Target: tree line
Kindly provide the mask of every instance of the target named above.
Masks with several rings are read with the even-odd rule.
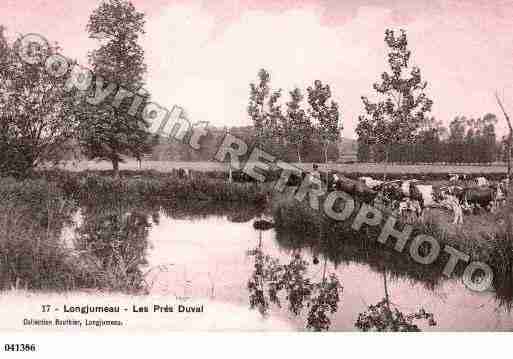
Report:
[[[340,138],[343,127],[340,118],[339,106],[337,102],[331,99],[332,93],[329,85],[317,80],[306,89],[306,104],[305,100],[305,92],[296,87],[289,92],[289,99],[285,104],[285,109],[280,101],[283,89],[273,90],[270,84],[270,73],[262,68],[258,73],[258,83],[250,83],[250,94],[247,112],[253,123],[255,144],[280,157],[283,160],[290,160],[290,154],[293,150],[297,156],[293,161],[303,162],[307,154],[310,161],[314,158],[326,163],[330,159],[329,152]],[[318,157],[316,147],[322,150],[322,159]]]
[[[433,103],[426,93],[427,83],[423,78],[419,67],[410,65],[411,56],[406,32],[402,30],[398,33],[391,30],[385,30],[385,42],[388,48],[388,64],[389,70],[382,73],[381,80],[373,85],[375,96],[371,99],[362,96],[364,112],[359,118],[356,130],[358,137],[358,161],[369,162],[432,163],[436,162],[455,163],[489,163],[505,159],[507,155],[506,145],[507,139],[503,138],[499,143],[496,138],[495,127],[498,118],[490,112],[479,118],[468,118],[461,116],[454,118],[447,128],[430,115]]]
[[[207,133],[199,140],[200,148],[195,149],[187,145],[192,134],[190,130],[184,137],[182,141],[175,140],[169,141],[169,139],[161,136],[156,137],[152,137],[151,153],[144,157],[149,160],[160,161],[211,161],[214,157],[223,141],[227,131],[232,135],[244,141],[251,148],[257,145],[256,138],[256,132],[254,126],[242,126],[229,128],[209,127]],[[312,136],[306,139],[300,153],[302,161],[307,162],[324,162],[326,153],[325,148],[319,137]],[[282,161],[291,162],[297,162],[299,158],[295,147],[282,144],[274,143],[271,145],[266,143],[259,144],[261,149],[266,151]],[[327,147],[327,157],[329,161],[337,161],[339,157],[339,152],[338,143],[330,143]]]
[[[484,164],[499,161],[505,161],[506,155],[505,139],[497,141],[496,137],[495,126],[498,121],[496,115],[489,113],[477,119],[460,116],[453,119],[447,128],[433,118],[427,118],[419,128],[415,141],[395,144],[390,148],[389,161],[396,163],[480,163]],[[361,138],[358,141],[357,161],[366,162],[385,162],[385,151],[384,144],[379,143],[375,144],[370,143]]]

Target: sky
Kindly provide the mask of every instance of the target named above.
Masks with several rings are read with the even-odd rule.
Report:
[[[297,86],[304,90],[318,79],[330,85],[334,99],[339,103],[344,137],[354,138],[358,117],[363,111],[361,96],[374,97],[372,85],[387,68],[384,33],[387,28],[406,30],[412,55],[411,64],[420,67],[424,79],[428,81],[427,93],[434,102],[431,114],[446,125],[456,116],[480,117],[489,112],[499,114],[498,133],[503,133],[506,125],[495,101],[494,92],[498,90],[513,117],[513,0],[452,0],[448,1],[432,0],[219,0],[194,1],[178,0],[132,0],[133,4],[146,14],[146,33],[141,40],[148,68],[146,89],[150,91],[154,101],[170,110],[175,104],[184,108],[192,122],[207,121],[214,126],[242,126],[252,124],[246,112],[249,94],[249,84],[256,81],[257,70],[264,68],[271,73],[271,87],[283,90],[285,101],[290,90]],[[86,1],[2,0],[0,7],[3,16],[0,23],[6,26],[9,37],[29,33],[37,33],[52,41],[58,42],[65,56],[78,59],[80,63],[87,65],[87,53],[98,45],[85,31],[88,16],[100,1]]]

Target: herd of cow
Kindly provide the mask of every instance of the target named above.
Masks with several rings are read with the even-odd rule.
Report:
[[[399,215],[409,217],[413,216],[422,217],[424,210],[431,207],[447,208],[453,211],[455,216],[453,223],[458,224],[463,223],[463,213],[476,212],[483,210],[493,211],[500,206],[505,203],[508,189],[507,179],[493,184],[483,177],[479,177],[472,180],[456,175],[451,175],[448,183],[441,185],[430,184],[414,179],[408,179],[388,181],[381,181],[368,177],[361,177],[357,180],[350,179],[335,172],[329,172],[326,185],[329,190],[341,190],[364,202],[384,206],[398,211]]]
[[[449,180],[439,185],[435,185],[416,179],[405,179],[386,181],[377,180],[370,177],[361,177],[356,180],[346,177],[335,171],[319,173],[315,164],[312,172],[308,173],[302,172],[300,177],[294,176],[289,179],[289,185],[298,186],[307,176],[312,179],[311,185],[316,185],[320,181],[328,191],[338,190],[349,194],[359,201],[388,208],[407,218],[422,217],[426,208],[446,208],[454,212],[454,224],[461,224],[463,220],[463,213],[476,213],[483,210],[493,211],[505,203],[509,185],[506,179],[496,182],[489,182],[485,177],[469,178],[465,175],[450,175]],[[193,171],[186,169],[180,168],[172,171],[177,177],[190,179],[194,178]],[[243,177],[233,179],[243,180]]]

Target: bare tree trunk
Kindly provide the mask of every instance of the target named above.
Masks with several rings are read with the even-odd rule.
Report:
[[[325,259],[323,269],[323,274],[322,278],[323,284],[323,286],[326,280],[326,276],[327,264],[327,255],[325,255],[324,258]]]
[[[113,158],[115,159],[112,159],[113,171],[113,177],[115,178],[119,178],[119,160],[117,158]]]
[[[507,144],[507,174],[508,184],[510,180],[511,168],[511,152],[512,138],[512,134],[510,133]]]
[[[386,181],[388,167],[389,155],[389,147],[388,144],[385,148],[385,159],[383,171],[383,181]]]
[[[300,151],[299,146],[297,149],[298,162],[301,163],[302,163]]]
[[[325,162],[327,165],[328,161],[328,145],[326,145],[325,144],[324,149]]]
[[[507,123],[509,129],[508,148],[508,152],[507,156],[508,166],[507,178],[509,183],[511,172],[511,150],[513,134],[513,127],[510,119],[499,97],[497,92],[496,91],[495,96],[498,104],[502,111]]]

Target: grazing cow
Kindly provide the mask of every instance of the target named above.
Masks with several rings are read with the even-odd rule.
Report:
[[[422,209],[418,200],[411,200],[410,198],[406,197],[406,198],[402,200],[399,204],[399,215],[405,218],[409,221],[413,218],[417,218],[421,217],[422,213]]]
[[[415,188],[420,195],[421,200],[423,204],[423,208],[429,207],[432,206],[436,204],[436,193],[435,188],[431,185],[415,184]]]
[[[495,200],[496,190],[492,187],[471,187],[469,188],[465,188],[463,192],[463,202],[470,207],[479,208],[493,208],[493,203]]]
[[[457,198],[453,195],[447,193],[442,194],[442,201],[439,203],[443,206],[453,211],[454,215],[453,225],[454,224],[456,225],[463,224],[463,212],[459,199]]]
[[[497,208],[505,204],[507,195],[507,187],[501,182],[499,182],[496,186],[495,200],[494,207]]]
[[[350,195],[366,203],[371,203],[375,198],[378,192],[369,187],[363,183],[345,177],[336,173],[337,172],[333,172],[329,175],[328,186],[329,190],[336,190],[345,192]]]
[[[382,181],[373,179],[373,178],[363,176],[365,177],[360,177],[358,180],[362,182],[367,186],[372,189],[382,184],[384,182]]]
[[[504,195],[504,197],[506,197],[508,196],[509,186],[509,180],[507,179],[503,179],[499,184],[502,191]]]
[[[507,180],[503,180],[489,187],[495,191],[494,201],[493,202],[492,210],[496,209],[506,204],[506,200],[508,195],[508,189]]]
[[[379,192],[381,194],[381,198],[385,206],[389,206],[396,210],[399,204],[405,197],[404,191],[402,189],[402,180],[395,180],[393,181],[385,182],[380,185],[375,187],[374,190]]]
[[[449,174],[449,180],[451,183],[455,183],[461,181],[467,181],[468,178],[466,174]]]
[[[414,203],[418,203],[420,210],[416,212],[421,217],[425,208],[436,205],[438,193],[432,185],[421,184],[416,180],[410,180],[400,181],[396,181],[388,182],[378,187],[378,189],[382,191],[386,202],[394,209],[399,208],[401,213],[400,207],[405,208],[405,204],[400,205],[406,199]]]
[[[475,179],[477,186],[481,187],[488,186],[490,185],[488,180],[484,177],[480,176],[482,177],[478,177]]]
[[[176,172],[173,170],[177,175],[179,178],[183,179],[187,178],[191,178],[191,173],[189,169],[185,168],[178,168],[176,171]]]
[[[443,187],[441,189],[442,192],[446,192],[449,194],[454,196],[460,200],[462,200],[464,195],[464,187],[456,185],[451,185],[453,186]]]
[[[449,182],[454,183],[458,181],[459,181],[460,177],[458,174],[449,174]]]

